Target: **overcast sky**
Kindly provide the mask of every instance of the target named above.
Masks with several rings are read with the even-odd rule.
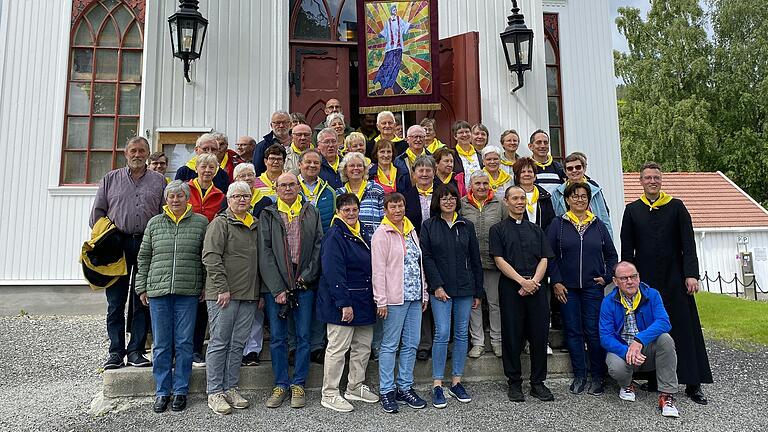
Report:
[[[615,19],[618,15],[617,10],[619,7],[628,6],[634,7],[641,10],[642,15],[646,14],[650,6],[650,0],[610,0],[611,14],[611,21],[613,40],[613,48],[618,50],[625,51],[628,49],[627,44],[625,39],[618,31],[615,24]]]

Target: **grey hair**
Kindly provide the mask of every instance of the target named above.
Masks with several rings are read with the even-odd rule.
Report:
[[[327,127],[325,127],[318,133],[317,138],[318,144],[321,140],[321,136],[324,136],[329,135],[335,138],[337,138],[337,134],[335,130],[331,128]]]
[[[345,126],[346,126],[346,124],[345,119],[343,114],[336,112],[337,113],[332,113],[328,115],[326,119],[325,124],[326,127],[330,127],[330,126],[333,121],[333,120],[340,119]]]
[[[229,198],[236,193],[247,194],[251,194],[251,188],[246,182],[242,181],[235,181],[229,185],[226,195],[228,199]]]
[[[283,110],[278,110],[274,112],[273,112],[270,118],[270,119],[276,115],[282,115],[287,116],[290,118],[291,116],[287,111]]]
[[[391,116],[394,122],[395,118],[395,115],[390,111],[382,111],[377,114],[376,123],[379,124],[383,118],[387,116]]]
[[[255,169],[253,164],[249,163],[240,163],[234,167],[233,176],[235,178],[236,178],[244,171],[249,170],[255,173]]]
[[[218,141],[222,141],[228,145],[229,142],[228,139],[227,135],[222,132],[213,132],[212,135],[216,138],[214,138],[218,143]]]
[[[416,158],[412,166],[412,171],[414,171],[420,167],[428,167],[434,170],[436,169],[436,164],[434,158],[430,155],[422,154]]]
[[[364,169],[363,176],[364,182],[366,177],[366,162],[365,157],[362,153],[354,152],[350,152],[345,155],[341,161],[338,168],[338,172],[340,176],[342,182],[347,183],[348,179],[346,172],[346,165],[353,160],[356,159],[360,160],[362,162]]]
[[[127,140],[126,145],[126,149],[129,145],[140,142],[144,144],[146,146],[148,153],[150,150],[150,145],[147,139],[138,135]]]
[[[483,170],[477,170],[473,172],[472,172],[469,178],[470,182],[471,183],[474,179],[483,177],[491,179],[488,173]]]
[[[197,138],[195,145],[196,148],[200,147],[203,143],[214,141],[214,142],[217,141],[217,136],[213,133],[204,133]]]
[[[500,157],[504,154],[502,149],[499,147],[495,145],[487,145],[480,151],[482,160],[483,158],[484,160],[486,156],[491,153],[495,153]]]
[[[202,153],[196,156],[196,162],[197,166],[212,164],[218,167],[219,163],[217,158],[214,154],[208,153]]]
[[[181,180],[174,180],[169,183],[165,188],[164,193],[164,199],[167,200],[170,193],[176,193],[183,192],[188,201],[191,193],[189,185],[185,182]]]
[[[305,155],[312,153],[317,155],[322,163],[323,158],[322,154],[315,148],[308,148],[299,155],[299,163],[301,163],[304,161]]]

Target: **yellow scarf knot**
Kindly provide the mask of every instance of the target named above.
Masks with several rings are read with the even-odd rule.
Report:
[[[575,225],[580,228],[580,227],[585,226],[591,223],[595,218],[594,214],[588,210],[586,212],[586,217],[582,222],[572,211],[568,210],[565,214],[568,219]]]
[[[163,208],[165,214],[170,217],[171,221],[172,220],[177,226],[181,220],[192,210],[192,205],[188,203],[184,212],[181,216],[177,218],[168,205],[164,205]]]
[[[673,196],[669,195],[662,191],[660,191],[659,196],[656,201],[652,203],[649,201],[645,194],[641,194],[640,200],[644,203],[649,207],[649,211],[658,210],[661,206],[665,205],[672,201]]]
[[[512,178],[509,174],[503,170],[499,170],[495,179],[494,179],[492,174],[484,167],[483,171],[488,174],[490,185],[493,191],[495,191],[501,186],[508,182]]]
[[[299,215],[302,207],[301,200],[297,197],[293,204],[289,206],[287,203],[278,198],[277,203],[277,208],[279,212],[286,214],[289,223],[293,221],[293,219]]]
[[[549,156],[548,154],[547,161],[543,163],[541,163],[539,162],[534,159],[534,161],[535,165],[541,168],[545,168],[549,166],[553,163],[553,158],[551,154]]]
[[[404,237],[410,234],[415,228],[411,221],[406,217],[403,218],[403,229],[402,231],[393,223],[389,220],[387,216],[385,216],[381,223],[389,226],[393,228],[400,234]]]

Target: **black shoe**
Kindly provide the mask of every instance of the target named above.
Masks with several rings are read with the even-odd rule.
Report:
[[[425,361],[429,359],[430,355],[430,354],[429,350],[423,349],[419,349],[417,352],[416,359],[420,361]]]
[[[206,365],[205,360],[202,354],[200,353],[193,353],[193,358],[192,363],[193,367],[205,367]]]
[[[135,367],[147,367],[151,366],[151,362],[142,354],[138,352],[128,353],[127,360],[127,365]]]
[[[319,350],[315,350],[310,353],[310,361],[314,363],[320,364],[324,364],[325,350],[323,349],[317,349]]]
[[[370,360],[377,362],[379,361],[379,354],[380,354],[378,349],[372,349],[371,352],[370,356]]]
[[[161,413],[165,411],[166,411],[170,398],[169,396],[157,396],[154,403],[153,408],[154,412],[157,413]]]
[[[650,392],[658,392],[658,384],[656,378],[655,377],[651,379],[650,379],[645,383],[640,385],[639,388],[640,390]]]
[[[172,411],[177,412],[182,411],[186,408],[187,402],[187,396],[185,395],[174,395],[172,399],[172,405],[171,407]]]
[[[531,384],[531,389],[529,394],[534,397],[542,401],[554,401],[554,396],[550,390],[542,383],[537,384]]]
[[[707,405],[708,401],[701,388],[701,385],[687,385],[685,392],[691,399],[695,403],[703,405]]]
[[[256,352],[251,352],[243,356],[242,363],[243,366],[256,366],[260,364],[260,360],[259,357],[260,353]]]
[[[588,390],[589,395],[597,396],[601,396],[604,392],[604,380],[601,378],[593,378]]]
[[[585,390],[587,385],[587,381],[585,377],[575,377],[569,387],[569,391],[573,394],[581,394]]]
[[[523,393],[521,384],[510,384],[508,390],[508,399],[513,402],[525,402],[525,397]]]
[[[295,350],[289,350],[288,355],[288,362],[290,366],[294,366],[295,364]]]
[[[118,369],[125,366],[122,356],[118,354],[114,353],[110,353],[108,358],[104,364],[103,368],[106,370]]]

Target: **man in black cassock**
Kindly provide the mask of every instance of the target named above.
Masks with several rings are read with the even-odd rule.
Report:
[[[686,385],[686,393],[695,403],[706,404],[707,400],[701,389],[701,383],[712,383],[712,376],[694,296],[699,289],[699,269],[691,217],[683,202],[668,195],[661,190],[662,182],[661,166],[653,162],[646,162],[640,170],[640,180],[644,193],[640,198],[626,206],[621,227],[621,259],[634,263],[647,284],[659,290],[672,325],[670,333],[675,343],[678,359],[677,373],[679,382]],[[648,390],[654,390],[655,382],[649,382]]]

